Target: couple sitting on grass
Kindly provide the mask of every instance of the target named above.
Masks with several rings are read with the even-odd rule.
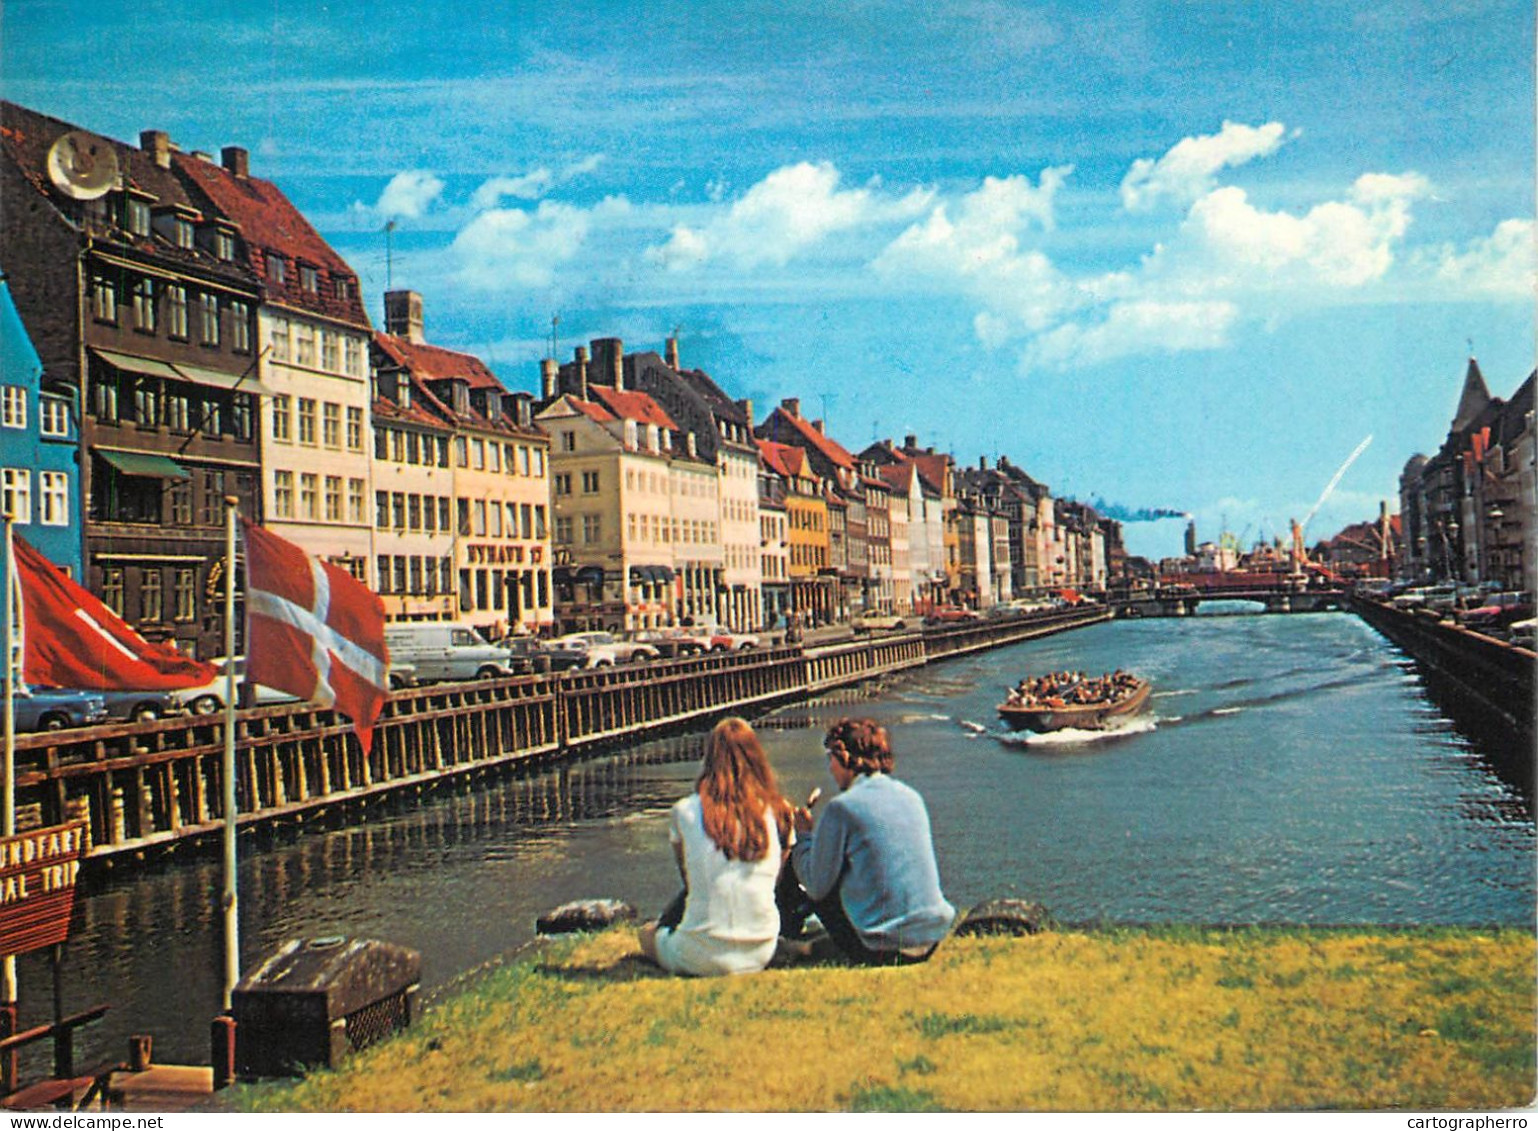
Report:
[[[748,722],[728,717],[711,731],[695,791],[671,807],[669,835],[686,888],[656,921],[640,928],[640,947],[646,956],[673,973],[704,976],[755,972],[768,966],[779,947],[786,957],[838,957],[860,964],[895,965],[925,961],[947,932],[956,912],[941,893],[927,812],[919,793],[890,776],[894,759],[885,729],[870,720],[839,720],[824,738],[831,774],[841,791],[815,823],[809,806],[795,809],[780,793],[768,759]],[[801,941],[803,923],[814,913],[826,934]]]

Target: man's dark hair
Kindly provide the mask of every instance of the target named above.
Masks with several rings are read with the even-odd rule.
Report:
[[[845,719],[837,720],[829,729],[825,738],[825,747],[847,768],[858,775],[877,773],[890,773],[893,767],[894,759],[886,729],[871,719]]]

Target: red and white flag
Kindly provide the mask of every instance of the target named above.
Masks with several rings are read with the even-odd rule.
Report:
[[[20,594],[23,681],[29,684],[89,690],[171,690],[197,686],[214,680],[218,671],[211,665],[191,658],[168,646],[147,641],[102,602],[69,577],[18,536],[14,541],[15,578]]]
[[[243,519],[246,553],[246,679],[334,708],[350,716],[364,753],[370,751],[373,726],[388,696],[388,653],[384,640],[384,609],[379,597],[341,568],[311,558],[301,548]]]

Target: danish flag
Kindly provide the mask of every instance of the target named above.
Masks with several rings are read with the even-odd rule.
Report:
[[[89,690],[171,690],[197,686],[215,679],[216,668],[180,653],[173,647],[147,641],[96,597],[66,575],[31,545],[14,537],[15,580],[20,593],[23,680],[29,684]]]
[[[340,710],[350,717],[365,755],[370,751],[373,727],[388,695],[388,653],[384,640],[384,609],[379,597],[341,568],[311,558],[301,548],[243,519],[246,554],[247,603],[246,679]]]

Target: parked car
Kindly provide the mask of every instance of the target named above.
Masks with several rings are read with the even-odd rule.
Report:
[[[515,635],[503,639],[497,643],[507,654],[507,665],[516,674],[528,674],[539,670],[538,658],[544,653],[543,643],[539,638],[532,635]]]
[[[1515,623],[1510,626],[1508,639],[1511,644],[1531,650],[1535,648],[1535,626],[1538,622],[1530,618]]]
[[[221,657],[211,661],[219,673],[210,682],[190,688],[170,692],[178,705],[194,715],[212,715],[224,709],[227,680],[225,674],[226,658]],[[269,706],[300,701],[294,695],[256,683],[252,692],[252,703],[256,706]],[[245,656],[237,656],[234,660],[236,679],[237,705],[243,705],[244,699],[241,689],[245,682]]]
[[[659,658],[660,654],[656,648],[643,642],[620,640],[611,633],[604,631],[589,631],[569,634],[555,639],[554,644],[564,648],[585,650],[588,661],[581,666],[590,668],[610,666]]]
[[[1454,585],[1441,585],[1427,588],[1424,592],[1423,607],[1438,612],[1452,612],[1457,608],[1459,597],[1459,587]]]
[[[588,667],[593,658],[586,643],[575,645],[562,643],[557,639],[540,642],[536,655],[536,671],[540,661],[545,662],[551,671],[561,671]]]
[[[687,634],[684,630],[672,628],[642,631],[635,635],[634,640],[648,644],[657,649],[660,655],[665,658],[676,658],[703,654],[709,647],[708,642]]]
[[[896,614],[876,612],[867,612],[858,615],[851,620],[851,627],[856,632],[904,630],[914,618],[904,618]]]
[[[958,607],[942,607],[934,610],[924,618],[924,623],[934,625],[954,624],[981,619],[980,614],[973,609]]]
[[[685,627],[682,631],[693,638],[702,641],[710,651],[733,651],[756,648],[761,643],[757,634],[733,632],[716,625],[694,625]]]
[[[13,697],[14,725],[17,732],[55,731],[68,728],[101,724],[109,719],[105,698],[101,692],[51,688],[17,686]]]
[[[1484,604],[1466,611],[1460,616],[1460,622],[1464,627],[1477,631],[1486,632],[1508,628],[1518,622],[1532,618],[1534,609],[1531,594],[1526,592],[1502,592],[1489,595]]]
[[[137,722],[150,721],[182,713],[186,710],[174,691],[138,690],[92,692],[104,698],[109,718]]]
[[[488,643],[472,625],[449,622],[397,622],[386,626],[384,636],[392,661],[413,666],[419,683],[500,678],[514,674],[507,648]]]
[[[1391,603],[1395,609],[1411,609],[1425,606],[1427,591],[1425,587],[1414,587],[1403,591],[1393,597]]]

